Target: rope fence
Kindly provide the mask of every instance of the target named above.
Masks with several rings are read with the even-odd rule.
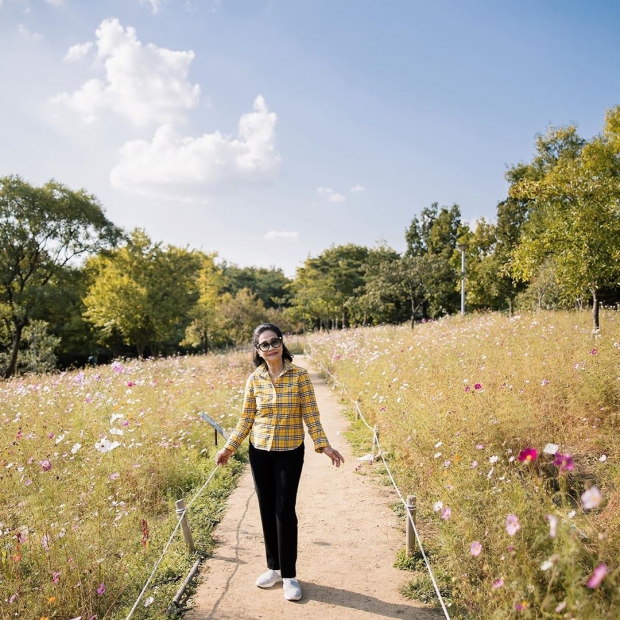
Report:
[[[406,511],[408,522],[408,526],[413,532],[433,585],[436,594],[446,619],[451,620],[439,588],[434,574],[427,556],[425,552],[413,517],[412,510],[413,506],[405,500],[395,481],[391,471],[387,463],[380,445],[379,434],[377,427],[371,427],[363,415],[360,407],[358,401],[351,398],[344,386],[329,369],[319,362],[318,365],[325,374],[330,377],[334,384],[338,385],[342,390],[348,399],[354,404],[356,411],[356,418],[360,419],[373,434],[373,449],[376,444],[378,453],[388,474],[390,480],[398,496]],[[310,358],[311,356],[307,351],[306,353]]]

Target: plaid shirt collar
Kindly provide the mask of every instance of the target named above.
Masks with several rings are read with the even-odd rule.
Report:
[[[259,368],[258,375],[267,380],[271,380],[266,363],[263,363]],[[282,371],[278,377],[283,375],[292,369],[292,366],[290,362],[284,359],[284,367]]]

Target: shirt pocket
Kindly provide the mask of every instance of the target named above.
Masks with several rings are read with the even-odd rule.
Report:
[[[268,406],[275,403],[275,390],[266,386],[265,387],[261,386],[260,388],[255,389],[255,397],[257,410],[268,408]]]

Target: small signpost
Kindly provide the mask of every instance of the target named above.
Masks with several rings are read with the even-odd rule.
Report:
[[[218,442],[218,433],[222,435],[222,437],[226,440],[228,439],[228,435],[220,425],[211,418],[204,412],[201,412],[199,415],[200,418],[210,424],[214,429],[214,435],[215,445],[217,448]]]

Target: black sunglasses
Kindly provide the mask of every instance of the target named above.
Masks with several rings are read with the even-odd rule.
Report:
[[[260,343],[256,345],[256,348],[264,352],[268,351],[271,348],[275,349],[279,348],[282,344],[282,338],[277,337],[268,342],[266,341]]]

